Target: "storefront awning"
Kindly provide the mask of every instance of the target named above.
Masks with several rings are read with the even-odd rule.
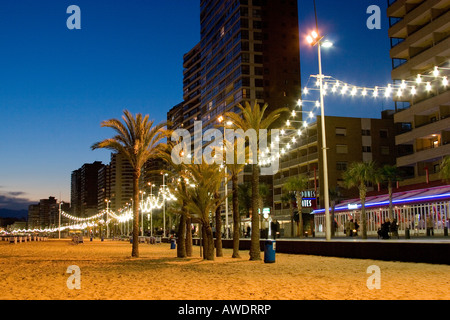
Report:
[[[417,203],[428,203],[440,201],[450,200],[450,185],[446,185],[437,187],[413,190],[401,192],[393,193],[392,200],[393,198],[393,205],[401,205]],[[377,207],[384,207],[389,206],[389,194],[384,194],[375,196],[367,197],[365,206],[366,208]],[[361,209],[361,202],[359,198],[355,199],[345,200],[335,207],[336,212],[340,211],[357,210]],[[313,210],[312,214],[322,214],[326,211],[323,209]]]

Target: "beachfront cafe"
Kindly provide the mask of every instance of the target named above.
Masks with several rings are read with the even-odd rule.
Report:
[[[393,218],[398,222],[398,232],[400,236],[405,235],[405,230],[409,229],[410,236],[448,236],[449,221],[450,215],[450,185],[399,192],[394,192],[392,197],[393,213]],[[389,205],[390,203],[388,194],[384,194],[367,197],[365,206],[366,210],[367,232],[368,236],[377,236],[377,232],[389,216]],[[337,223],[336,236],[345,236],[345,225],[348,220],[352,219],[361,225],[361,203],[360,199],[351,199],[343,201],[335,206],[334,210],[330,206],[330,215],[332,221],[334,215],[335,222]],[[325,209],[319,209],[313,211],[316,236],[325,236]],[[358,235],[361,234],[362,227],[360,226]]]

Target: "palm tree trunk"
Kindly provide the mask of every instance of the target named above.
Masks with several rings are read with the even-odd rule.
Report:
[[[393,221],[393,210],[392,195],[393,193],[392,182],[389,182],[388,188],[389,198],[389,217],[390,221]]]
[[[251,236],[250,256],[250,260],[261,260],[260,239],[259,216],[258,212],[259,200],[259,168],[257,164],[252,164],[252,222],[251,220],[252,225]]]
[[[185,241],[186,255],[187,257],[191,257],[192,255],[192,233],[191,226],[192,220],[191,218],[187,218],[186,221],[186,243]]]
[[[362,227],[362,239],[367,239],[367,227],[366,218],[365,201],[365,193],[363,197],[361,197],[361,215],[362,223],[361,221]]]
[[[300,238],[303,238],[304,236],[303,220],[302,213],[302,197],[301,192],[297,192],[296,198],[298,211],[299,217],[299,234]]]
[[[294,238],[294,208],[291,200],[289,203],[291,214],[291,237]]]
[[[205,248],[205,259],[208,260],[214,260],[214,242],[212,230],[211,226],[208,224],[206,224],[205,227],[205,244],[207,244]]]
[[[139,187],[140,169],[135,169],[133,173],[133,218],[134,216],[133,225],[133,235],[132,240],[133,238],[132,249],[132,257],[139,257],[139,243],[138,239],[139,235]]]
[[[232,178],[232,191],[233,221],[233,251],[232,258],[240,258],[239,251],[240,228],[240,216],[239,212],[238,191],[238,179],[237,175],[233,175]]]
[[[223,257],[222,242],[222,238],[221,227],[222,223],[221,218],[221,214],[220,205],[216,210],[215,214],[216,230],[216,257]]]
[[[185,241],[186,233],[186,217],[183,213],[182,215],[181,213],[180,218],[178,230],[177,245],[177,257],[180,258],[185,258],[186,256],[186,239]]]

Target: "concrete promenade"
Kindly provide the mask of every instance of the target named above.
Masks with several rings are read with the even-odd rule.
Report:
[[[277,239],[275,244],[276,248],[276,253],[297,254],[349,258],[409,262],[424,263],[443,264],[450,265],[450,239],[447,237],[438,237],[432,238],[419,237],[408,239],[392,239],[386,240],[371,238],[364,240],[357,238],[337,238],[327,241],[323,238],[285,239]],[[250,250],[250,238],[240,239],[240,250]],[[222,239],[223,248],[232,248],[233,240]],[[261,250],[264,251],[266,239],[261,239]],[[199,239],[194,239],[194,245],[199,245]]]

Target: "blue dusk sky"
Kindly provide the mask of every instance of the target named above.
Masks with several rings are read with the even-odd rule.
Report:
[[[0,5],[0,208],[26,209],[28,204],[53,196],[66,202],[70,201],[70,174],[84,164],[99,161],[110,163],[110,152],[105,150],[90,151],[93,143],[110,137],[114,132],[99,126],[102,120],[120,117],[124,109],[147,114],[156,122],[165,121],[167,111],[182,100],[182,58],[200,39],[200,0],[173,0],[167,1],[145,0],[38,0],[7,0]],[[353,84],[370,87],[383,86],[390,82],[391,61],[389,55],[388,20],[386,16],[386,0],[317,0],[317,5],[320,30],[335,46],[323,52],[323,70],[325,74]],[[326,115],[379,118],[382,110],[392,108],[392,102],[380,99],[376,103],[358,98],[326,97]],[[301,61],[302,83],[306,84],[310,75],[318,73],[317,51],[306,44],[303,37],[315,26],[313,0],[299,0],[299,20],[301,43]],[[365,24],[370,15],[365,12],[370,5],[378,5],[381,10],[381,30],[369,30]],[[81,8],[81,30],[69,30],[65,24],[69,16],[66,11],[71,4]]]

